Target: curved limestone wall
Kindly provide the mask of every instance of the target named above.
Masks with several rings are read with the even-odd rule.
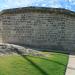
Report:
[[[42,11],[39,9],[37,11],[35,7],[33,11],[33,8],[30,9],[32,10],[28,9],[27,8],[25,12],[25,9],[13,9],[18,11],[12,11],[12,10],[11,8],[11,12],[6,12],[8,11],[3,12],[2,16],[1,14],[2,28],[2,40],[5,44],[6,43],[21,44],[29,46],[37,47],[42,48],[58,49],[67,50],[74,50],[75,48],[75,16],[70,14],[68,14],[68,15],[63,12],[66,12],[66,10],[64,11],[63,9],[62,11],[60,10],[58,11],[54,9],[53,8],[52,13],[50,9],[48,13],[48,11],[47,9],[45,13],[45,9],[44,11],[40,12]],[[62,12],[64,13],[59,13],[59,11]],[[24,10],[24,12],[20,12],[23,10]],[[53,12],[53,10],[54,10],[56,11]],[[43,8],[41,9],[43,10]],[[29,11],[27,10],[31,10]],[[75,14],[74,12],[73,14]],[[16,13],[13,13],[14,12]]]

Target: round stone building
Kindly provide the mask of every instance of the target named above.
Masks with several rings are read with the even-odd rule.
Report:
[[[62,8],[54,8],[38,7],[24,7],[22,8],[7,9],[2,11],[1,10],[0,17],[0,42],[6,43],[10,43],[15,44],[24,45],[34,47],[41,48],[45,48],[64,50],[74,50],[75,48],[75,12],[70,11]]]

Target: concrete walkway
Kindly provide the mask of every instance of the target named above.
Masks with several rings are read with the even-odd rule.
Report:
[[[75,75],[75,55],[73,54],[74,55],[69,55],[69,60],[67,68],[66,73],[65,75]]]

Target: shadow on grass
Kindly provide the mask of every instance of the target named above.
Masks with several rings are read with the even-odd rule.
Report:
[[[35,68],[36,68],[44,75],[50,75],[45,71],[39,66],[27,57],[28,56],[22,55],[22,57],[32,64]]]
[[[41,74],[42,73],[44,75],[50,75],[45,71],[39,66],[31,60],[25,55],[21,55],[23,54],[19,51],[17,50],[19,49],[15,49],[16,52],[25,59],[32,64],[35,68],[39,70]]]
[[[15,52],[17,53],[29,62],[36,68],[44,75],[49,75],[47,72],[38,65],[31,60],[25,55],[22,55],[21,51],[19,51],[19,50],[15,48]],[[66,70],[67,66],[67,64],[63,64],[63,63],[52,60],[44,58],[40,58],[40,57],[38,58],[43,59],[51,62],[56,63],[60,65],[65,66],[65,68],[64,75],[65,75]],[[70,69],[72,69],[71,67]]]

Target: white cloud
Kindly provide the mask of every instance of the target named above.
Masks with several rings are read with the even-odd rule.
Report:
[[[50,2],[50,6],[53,7],[62,7],[59,1],[60,0],[52,0],[54,1]]]
[[[13,8],[11,7],[15,8],[13,7],[19,7],[32,6],[34,4],[36,6],[38,6],[41,2],[41,6],[53,6],[51,7],[55,6],[53,7],[57,6],[55,7],[61,7],[60,3],[58,2],[61,0],[5,0],[5,3],[3,7],[6,8]]]
[[[70,4],[75,4],[75,0],[64,0]]]
[[[37,6],[37,5],[49,7],[62,7],[60,3],[60,0],[37,0],[36,2],[36,0],[32,3]]]
[[[63,0],[64,5],[63,7],[61,3],[62,0],[4,0],[4,2],[2,6],[0,7],[1,9],[12,8],[22,7],[31,6],[36,6],[49,7],[53,7],[57,8],[62,7],[68,8],[72,6],[68,6],[68,4],[73,5],[75,5],[75,0]]]
[[[42,4],[41,6],[46,7],[47,5],[46,4]]]
[[[5,5],[4,3],[3,8],[11,8],[18,7],[31,6],[32,4],[32,0],[5,0]]]

